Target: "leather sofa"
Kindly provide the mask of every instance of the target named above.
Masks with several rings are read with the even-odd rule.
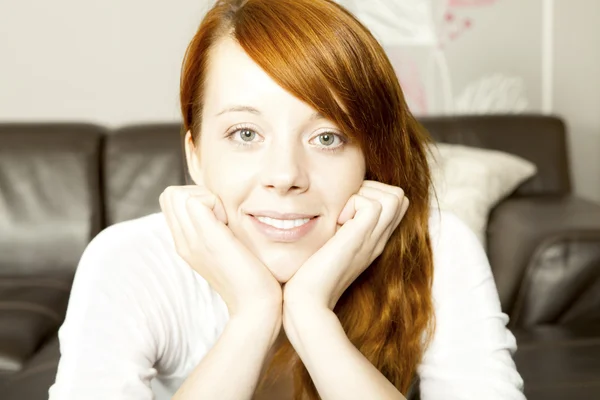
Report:
[[[166,186],[186,183],[179,124],[158,124],[130,126],[114,129],[89,124],[67,123],[0,123],[0,400],[47,400],[47,391],[54,379],[59,355],[57,331],[63,321],[74,271],[86,244],[107,225],[159,211],[158,196]],[[510,327],[517,337],[519,348],[514,358],[525,381],[526,396],[530,399],[600,399],[600,206],[572,195],[565,124],[559,118],[539,115],[501,115],[496,116],[428,117],[421,120],[437,140],[511,152],[534,162],[539,172],[493,209],[489,217],[487,248],[503,309],[511,318]]]

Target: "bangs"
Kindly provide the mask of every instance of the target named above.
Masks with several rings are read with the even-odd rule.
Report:
[[[316,6],[314,1],[300,0],[289,2],[248,0],[233,21],[232,36],[252,59],[281,87],[337,124],[351,140],[358,141],[361,147],[365,144],[361,134],[371,122],[369,117],[381,109],[380,103],[364,100],[375,98],[385,100],[385,93],[374,94],[374,89],[385,87],[376,79],[380,76],[372,68],[377,64],[366,47],[364,38],[359,38],[356,32],[366,30],[349,12],[340,13],[340,5],[329,1],[321,2]]]

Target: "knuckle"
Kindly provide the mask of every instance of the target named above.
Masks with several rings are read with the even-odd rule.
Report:
[[[403,189],[399,187],[394,187],[393,192],[399,199],[405,196],[405,193]]]
[[[383,208],[383,206],[379,201],[371,199],[369,199],[371,206],[376,212],[380,213]]]
[[[177,197],[179,192],[177,188],[174,186],[170,186],[166,188],[165,188],[161,195],[163,197],[163,201],[172,203]]]
[[[371,209],[374,213],[379,214],[382,212],[383,207],[382,205],[379,201],[371,199],[368,199],[370,206]]]
[[[390,194],[385,196],[383,202],[387,203],[386,204],[387,208],[394,209],[398,209],[401,204],[401,202],[400,198],[393,194]]]

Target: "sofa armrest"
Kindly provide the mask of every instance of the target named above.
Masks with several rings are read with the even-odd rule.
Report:
[[[65,317],[72,283],[72,273],[57,271],[53,274],[22,276],[15,276],[7,275],[0,277],[0,342],[0,382],[2,377],[21,371],[26,364],[48,337],[55,335]]]
[[[566,196],[535,196],[509,198],[501,203],[491,212],[488,225],[487,251],[498,289],[503,310],[511,316],[511,326],[530,326],[540,324],[551,324],[583,320],[600,320],[600,205],[570,195]]]

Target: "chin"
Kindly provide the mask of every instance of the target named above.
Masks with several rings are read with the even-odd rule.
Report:
[[[287,254],[280,255],[270,254],[270,257],[260,257],[262,261],[279,283],[285,283],[289,281],[308,258],[308,256],[301,256],[298,254],[293,254],[285,253]]]
[[[284,284],[288,282],[292,277],[296,271],[286,271],[279,269],[275,269],[269,268],[270,271],[278,282],[281,284]]]
[[[282,284],[288,282],[293,276],[300,267],[300,265],[293,264],[287,263],[274,262],[263,261],[269,270],[278,282]]]

